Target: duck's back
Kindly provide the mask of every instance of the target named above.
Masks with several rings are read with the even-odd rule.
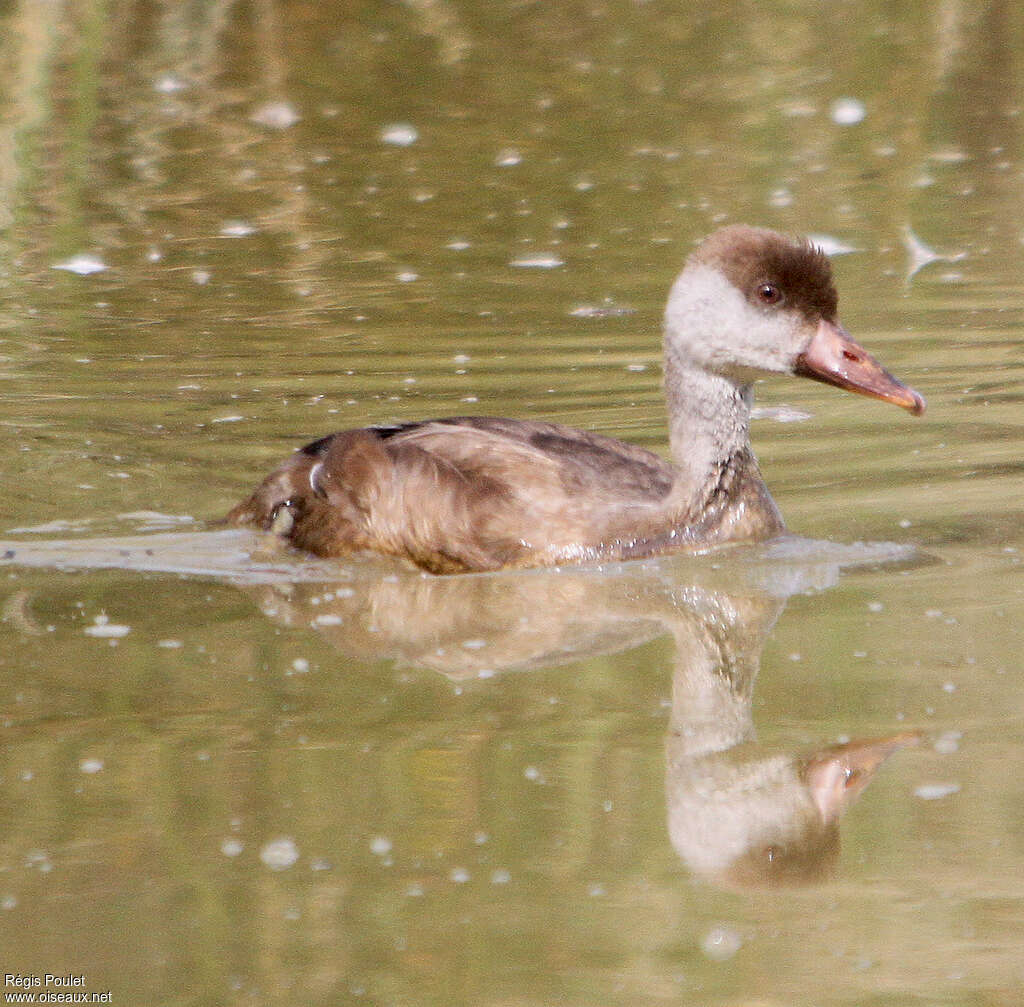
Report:
[[[675,471],[663,458],[638,446],[557,424],[486,417],[455,418],[347,431],[318,440],[297,451],[228,517],[230,521],[277,531],[298,547],[326,557],[366,549],[405,557],[434,572],[496,569],[627,555],[639,528],[665,522]]]

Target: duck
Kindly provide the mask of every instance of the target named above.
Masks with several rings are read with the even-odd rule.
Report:
[[[846,332],[837,316],[838,297],[828,256],[810,240],[736,223],[713,232],[697,246],[670,288],[663,324],[664,382],[671,460],[635,444],[558,423],[487,416],[463,416],[371,426],[334,433],[299,448],[226,516],[228,524],[262,529],[307,554],[330,558],[367,552],[397,557],[435,575],[622,561],[773,538],[785,532],[785,523],[761,476],[749,435],[754,381],[772,375],[799,375],[898,406],[919,417],[926,408],[922,396],[894,377]]]

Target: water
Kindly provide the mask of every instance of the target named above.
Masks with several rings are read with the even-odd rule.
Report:
[[[1024,25],[1013,11],[973,4],[903,11],[897,24],[883,7],[699,10],[660,3],[516,6],[439,2],[388,5],[16,6],[2,11],[0,188],[0,556],[0,967],[11,976],[75,975],[115,1003],[628,1004],[1012,1004],[1024,991],[1024,836],[1021,823],[1022,408],[1019,52]],[[666,450],[657,327],[667,287],[694,241],[727,219],[815,234],[834,251],[844,325],[930,402],[923,419],[796,378],[758,385],[754,448],[794,537],[766,547],[600,568],[436,579],[371,561],[309,563],[209,526],[294,446],[335,428],[469,412],[555,419]]]

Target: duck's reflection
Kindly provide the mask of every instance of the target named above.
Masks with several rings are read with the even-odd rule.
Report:
[[[770,751],[757,743],[752,714],[753,689],[764,644],[784,603],[761,594],[740,596],[704,590],[690,594],[687,619],[672,626],[676,647],[671,714],[666,743],[666,797],[669,832],[674,848],[693,873],[725,885],[743,887],[796,884],[822,880],[830,874],[839,854],[839,820],[889,754],[918,740],[913,732],[832,745],[809,751]]]
[[[801,754],[782,752],[772,754],[753,744],[712,752],[702,756],[674,758],[676,734],[669,735],[667,785],[669,833],[675,849],[693,872],[727,886],[743,888],[800,884],[824,880],[832,874],[839,852],[839,818],[871,780],[875,771],[890,754],[919,740],[915,733],[905,732],[891,736],[853,741]]]
[[[753,691],[764,645],[790,594],[833,584],[843,561],[796,564],[733,562],[725,568],[706,563],[661,561],[602,570],[546,571],[444,578],[405,574],[355,580],[343,586],[316,584],[264,585],[255,589],[262,611],[282,624],[312,626],[345,653],[363,658],[390,658],[407,665],[432,668],[454,679],[553,665],[626,649],[668,632],[675,642],[671,713],[666,742],[666,800],[669,834],[675,850],[694,874],[724,885],[746,887],[814,882],[830,875],[839,851],[839,819],[889,755],[917,739],[912,732],[827,746],[811,751],[768,751],[756,742],[752,714]]]

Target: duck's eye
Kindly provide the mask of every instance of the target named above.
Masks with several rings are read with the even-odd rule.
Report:
[[[765,282],[760,284],[757,288],[757,296],[761,303],[768,305],[776,305],[782,302],[783,298],[781,290],[774,284],[769,282]]]

